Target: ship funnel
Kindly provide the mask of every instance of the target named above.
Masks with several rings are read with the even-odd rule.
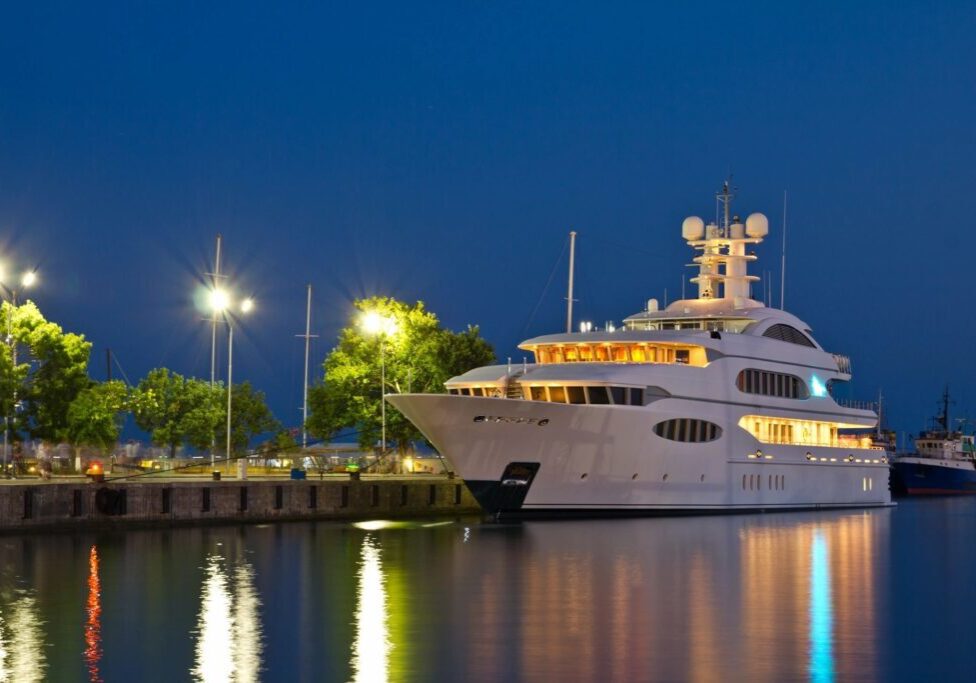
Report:
[[[652,298],[647,301],[647,309],[646,307],[647,312],[655,312],[659,310],[659,304],[657,298]]]

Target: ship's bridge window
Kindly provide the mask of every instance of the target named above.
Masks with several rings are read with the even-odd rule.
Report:
[[[762,336],[812,348],[816,348],[816,345],[804,334],[795,328],[785,324],[774,324],[765,331]]]
[[[795,399],[809,399],[809,390],[805,382],[800,378],[793,375],[755,369],[743,369],[736,378],[736,387],[744,393]]]
[[[525,396],[529,400],[576,404],[609,405],[620,405],[641,406],[645,405],[645,397],[653,398],[654,393],[641,387],[604,386],[600,385],[590,386],[535,385],[524,386]]]
[[[718,425],[704,420],[689,418],[678,418],[664,421],[654,425],[653,430],[659,436],[668,440],[695,443],[713,441],[721,437],[722,430]]]
[[[549,364],[579,362],[614,362],[637,363],[681,364],[703,367],[708,363],[705,349],[699,346],[655,343],[627,342],[604,342],[602,343],[567,343],[543,344],[521,347],[534,352],[537,364]]]
[[[666,319],[658,318],[656,319],[637,319],[624,322],[624,329],[629,330],[710,330],[722,332],[740,333],[755,320],[747,318],[670,318]]]
[[[503,389],[497,385],[488,385],[486,386],[454,386],[448,388],[449,394],[456,395],[487,397],[491,397],[498,398],[503,396]]]

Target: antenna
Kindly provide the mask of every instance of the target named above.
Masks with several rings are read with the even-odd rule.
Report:
[[[567,307],[567,320],[566,329],[567,333],[572,333],[573,290],[574,265],[575,247],[575,241],[577,233],[574,231],[570,231],[570,245],[569,268],[568,284]]]
[[[785,284],[786,242],[787,220],[787,192],[784,188],[783,199],[783,223],[782,246],[781,273],[781,310],[785,310]]]

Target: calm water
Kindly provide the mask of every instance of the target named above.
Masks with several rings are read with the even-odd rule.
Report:
[[[4,680],[406,681],[903,680],[974,680],[976,659],[976,499],[904,500],[896,510],[492,525],[473,521],[404,524],[382,529],[320,523],[78,535],[0,538],[0,671]]]

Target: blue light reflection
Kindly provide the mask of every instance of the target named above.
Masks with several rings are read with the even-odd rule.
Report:
[[[828,547],[821,530],[817,530],[814,534],[811,551],[810,600],[809,614],[810,618],[810,650],[809,671],[811,680],[817,683],[833,682],[834,678],[834,666],[832,645],[833,613],[831,601],[831,591]]]

